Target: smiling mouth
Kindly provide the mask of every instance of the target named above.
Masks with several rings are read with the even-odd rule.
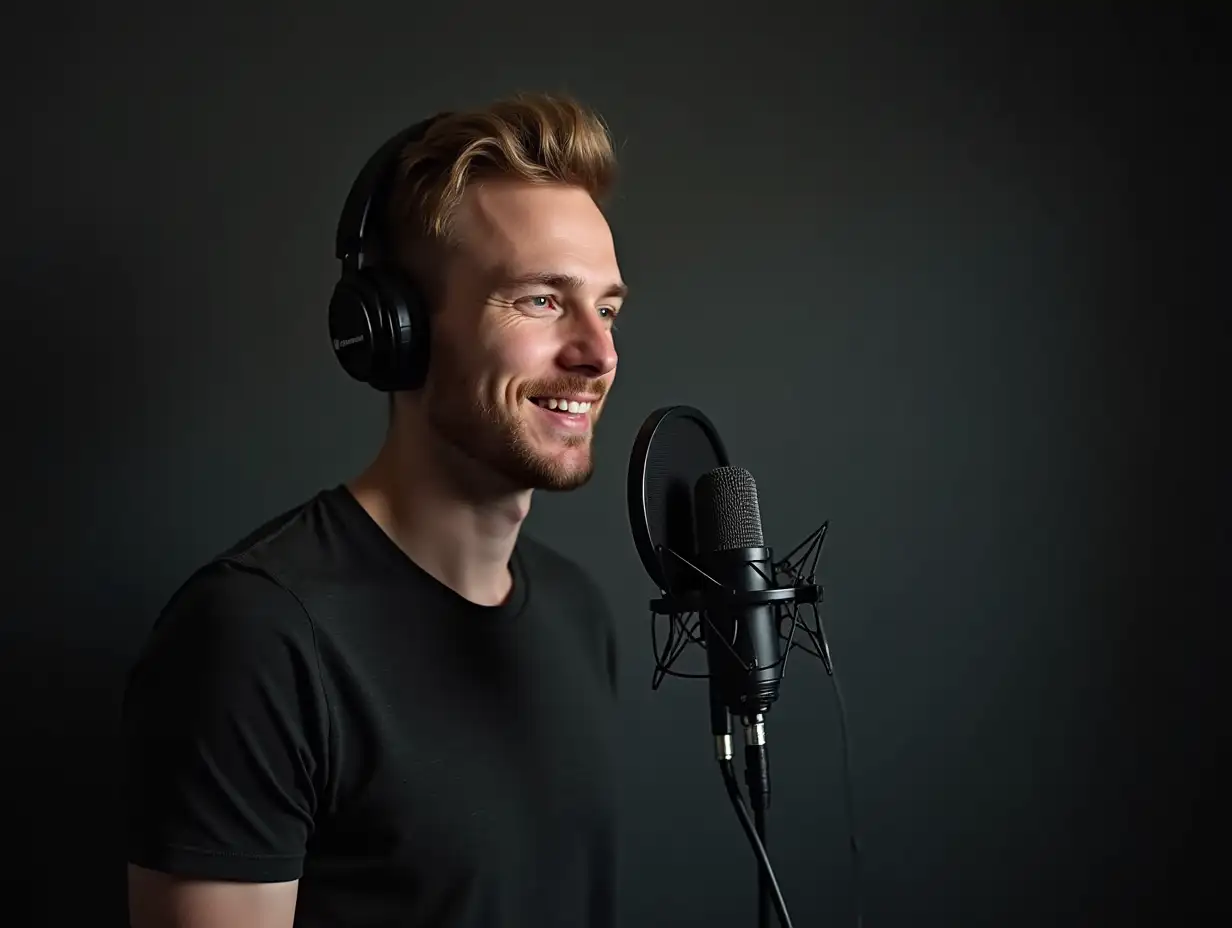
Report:
[[[546,398],[539,397],[531,399],[533,403],[547,410],[566,415],[580,415],[588,413],[592,407],[592,403],[588,401],[574,401],[561,398]]]

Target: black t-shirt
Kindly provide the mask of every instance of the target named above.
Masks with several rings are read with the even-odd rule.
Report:
[[[274,520],[196,572],[167,604],[131,674],[124,701],[125,789],[128,858],[139,866],[198,878],[262,882],[300,879],[295,925],[427,928],[607,928],[615,923],[615,818],[612,759],[616,675],[613,625],[602,594],[578,564],[523,536],[511,561],[513,593],[497,608],[473,605],[413,565],[342,485]]]

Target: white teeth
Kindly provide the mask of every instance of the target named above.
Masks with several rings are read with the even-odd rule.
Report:
[[[536,400],[537,404],[551,410],[557,410],[573,414],[586,413],[591,409],[592,404],[588,402],[569,401],[564,399],[552,398]]]

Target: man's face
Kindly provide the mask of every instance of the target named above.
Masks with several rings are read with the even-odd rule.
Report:
[[[591,441],[594,427],[614,378],[617,358],[611,330],[624,293],[611,232],[599,208],[582,188],[498,180],[469,187],[457,216],[455,243],[444,271],[443,299],[431,316],[432,343],[424,400],[430,425],[455,447],[520,489],[569,490],[585,484],[593,470]]]

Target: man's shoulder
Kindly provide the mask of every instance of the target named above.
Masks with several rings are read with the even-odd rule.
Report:
[[[322,548],[329,543],[321,529],[328,505],[327,491],[323,491],[252,527],[197,565],[181,581],[164,604],[156,623],[154,634],[223,637],[283,636],[302,627],[306,619],[304,607],[293,578],[306,570],[313,571],[322,560]]]
[[[217,552],[206,566],[226,563],[243,566],[253,571],[275,574],[320,557],[336,531],[331,524],[337,521],[337,488],[330,490],[323,490],[258,524]]]
[[[196,649],[202,660],[227,655],[227,660],[243,660],[244,656],[297,642],[305,650],[312,650],[312,636],[306,613],[297,598],[272,576],[241,561],[218,557],[196,568],[175,589],[158,614],[146,644],[147,652]]]

